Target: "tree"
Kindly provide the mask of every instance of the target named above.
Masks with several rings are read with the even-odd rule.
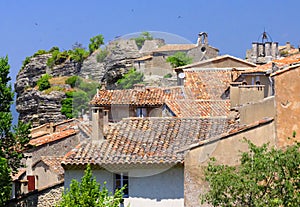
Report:
[[[80,183],[74,179],[71,181],[70,188],[63,195],[62,200],[58,206],[63,207],[118,207],[122,200],[124,188],[116,190],[114,194],[109,192],[104,183],[102,189],[100,185],[92,175],[92,171],[90,165],[88,165],[82,178]]]
[[[136,44],[138,47],[139,48],[141,48],[146,40],[153,40],[153,38],[151,34],[149,32],[145,31],[146,32],[142,32],[138,37],[134,38],[131,39],[135,40]]]
[[[237,167],[216,164],[216,160],[212,159],[205,171],[205,179],[209,182],[210,188],[207,194],[206,194],[201,197],[202,203],[207,202],[215,206],[300,206],[300,155],[299,151],[300,147],[299,143],[289,146],[285,149],[277,149],[266,144],[259,147],[255,145],[248,140],[247,141],[249,148],[249,152],[242,153],[241,160],[241,165]]]
[[[10,111],[10,107],[12,103],[14,95],[9,84],[10,79],[9,75],[9,71],[10,67],[8,63],[8,57],[0,57],[0,206],[4,206],[5,202],[10,198],[11,188],[11,179],[10,174],[14,174],[17,172],[18,168],[23,166],[20,160],[24,158],[23,151],[29,147],[28,143],[30,139],[29,134],[30,125],[19,122],[18,126],[14,126],[12,131],[12,115]]]
[[[100,48],[100,46],[104,44],[104,39],[103,35],[100,34],[100,35],[95,36],[91,38],[90,39],[89,50],[90,54],[94,52],[95,51]]]
[[[39,91],[42,91],[47,89],[51,87],[51,85],[49,81],[49,79],[52,77],[48,74],[45,74],[41,76],[37,82],[38,87]]]
[[[134,83],[135,84],[142,83],[143,81],[144,76],[143,73],[138,72],[134,69],[136,68],[131,68],[122,78],[117,81],[117,88],[120,89],[129,89],[133,88]]]
[[[186,53],[182,52],[177,52],[172,56],[170,56],[165,60],[170,63],[173,68],[174,68],[186,65],[192,63],[192,58],[187,56]]]

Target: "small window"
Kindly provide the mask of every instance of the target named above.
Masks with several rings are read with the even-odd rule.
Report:
[[[136,111],[136,117],[147,117],[147,109],[145,108],[137,108]]]
[[[128,174],[126,173],[121,173],[119,174],[115,174],[115,184],[114,188],[115,190],[120,189],[124,186],[126,185],[126,186],[123,192],[124,193],[123,197],[128,198],[129,196],[129,183]]]

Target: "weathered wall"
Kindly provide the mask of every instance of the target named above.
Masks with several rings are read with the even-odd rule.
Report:
[[[299,82],[300,80],[299,76],[300,72],[300,67],[294,68],[296,69],[289,70],[274,77],[275,81],[275,96],[277,117],[276,118],[276,123],[278,143],[279,146],[285,146],[293,142],[292,140],[288,140],[288,137],[293,137],[293,131],[295,131],[297,140],[300,141],[300,122],[299,124],[300,116],[300,95],[299,97],[300,86]]]
[[[207,191],[208,185],[204,180],[204,167],[207,166],[208,157],[215,157],[218,163],[230,165],[238,165],[240,156],[242,151],[247,151],[247,144],[241,141],[244,137],[250,140],[257,145],[261,145],[268,142],[272,145],[276,144],[275,143],[275,132],[274,121],[269,122],[269,123],[255,127],[250,130],[244,131],[243,133],[239,133],[226,138],[211,142],[193,149],[189,151],[186,155],[185,160],[185,207],[191,207],[200,206],[199,199],[200,195]]]
[[[34,163],[40,160],[41,156],[54,156],[52,155],[59,156],[63,156],[68,152],[74,148],[79,142],[79,138],[77,134],[76,134],[50,143],[36,147],[30,150],[29,152],[33,152],[32,155],[32,163]]]
[[[202,44],[198,46],[197,47],[193,48],[187,52],[187,54],[188,56],[193,58],[193,62],[197,62],[208,59],[213,58],[218,56],[218,49],[214,48],[211,47],[207,45]]]
[[[154,168],[147,168],[145,165],[145,168],[129,168],[123,171],[117,170],[114,172],[124,172],[128,173],[129,179],[129,198],[124,198],[124,206],[130,205],[130,207],[156,206],[159,207],[171,206],[176,207],[183,207],[184,185],[184,171],[182,166],[167,167],[161,168],[158,167]],[[114,175],[112,171],[104,170],[98,170],[94,169],[93,174],[101,185],[105,180],[107,183],[106,185],[109,191],[113,190]],[[71,179],[75,179],[80,180],[83,174],[83,170],[65,170],[65,188],[69,187]]]
[[[264,97],[267,97],[273,95],[272,92],[271,84],[269,78],[267,76],[263,75],[245,75],[245,81],[246,81],[248,85],[256,85],[256,82],[257,80],[261,82],[259,83],[262,85],[264,85]]]
[[[261,101],[260,101],[253,103],[244,105],[238,108],[238,110],[240,114],[240,124],[249,124],[259,120],[261,120],[266,117],[275,117],[275,101],[274,96],[272,96],[267,98],[266,98]]]
[[[47,188],[40,190],[33,191],[22,197],[22,199],[14,199],[7,205],[10,207],[52,207],[57,205],[61,199],[62,194],[64,189],[63,185],[63,181],[62,183],[56,184]]]
[[[251,103],[263,100],[264,96],[264,86],[262,85],[240,85],[238,86],[231,86],[230,88],[230,92],[231,108],[245,104]]]
[[[32,171],[33,175],[38,175],[37,180],[37,186],[35,186],[39,189],[43,188],[49,185],[49,183],[56,183],[62,180],[63,178],[63,176],[60,177],[55,173],[48,168],[50,167],[46,165],[42,162],[38,162],[33,168]]]

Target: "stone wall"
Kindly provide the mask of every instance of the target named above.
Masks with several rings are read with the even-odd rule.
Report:
[[[8,206],[11,207],[51,207],[56,206],[61,199],[63,191],[64,191],[64,182],[60,182],[48,187],[28,193],[20,198],[13,199],[9,202]]]

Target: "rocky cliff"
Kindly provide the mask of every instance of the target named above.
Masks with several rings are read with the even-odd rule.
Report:
[[[137,46],[134,40],[119,39],[109,43],[106,48],[107,53],[103,60],[97,62],[97,57],[102,49],[96,51],[87,58],[81,63],[76,62],[69,59],[58,65],[56,65],[51,68],[47,66],[47,61],[51,56],[51,54],[44,54],[31,57],[29,63],[24,66],[19,72],[16,79],[15,88],[16,94],[17,92],[16,108],[19,113],[19,119],[26,122],[31,122],[34,127],[48,122],[58,122],[67,118],[61,114],[61,101],[66,97],[64,92],[58,91],[46,92],[37,90],[37,82],[41,76],[47,73],[53,77],[61,77],[77,75],[82,77],[99,81],[106,82],[106,89],[115,89],[117,80],[123,76],[133,65],[133,60],[146,54],[165,43],[161,40],[146,41],[145,46],[140,49]]]

